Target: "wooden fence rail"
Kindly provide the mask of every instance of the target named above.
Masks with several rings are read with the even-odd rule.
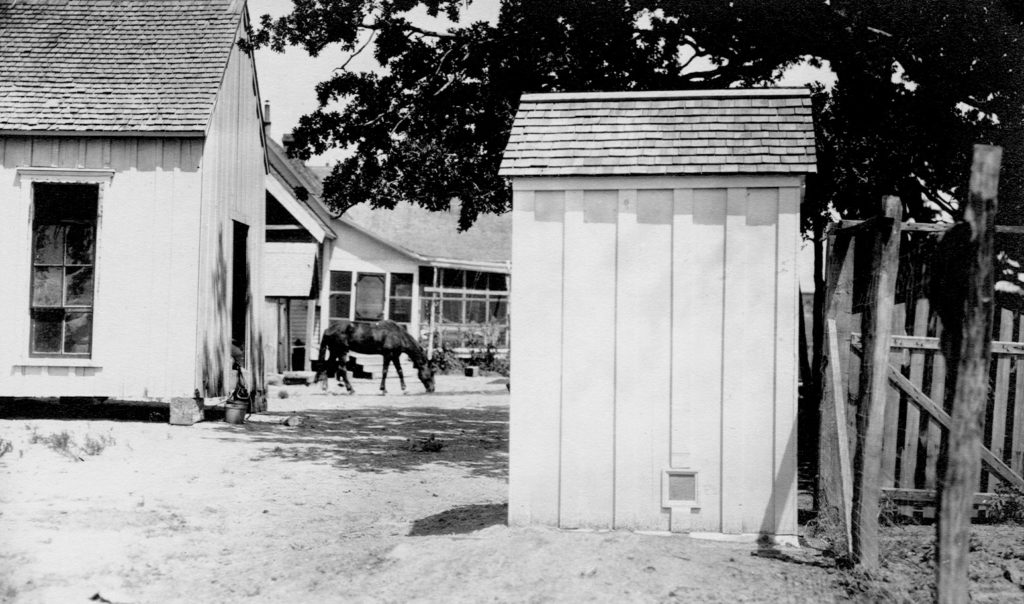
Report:
[[[889,359],[881,382],[861,375],[867,365],[857,352],[866,345],[862,334],[872,323],[864,321],[870,298],[880,292],[869,281],[878,264],[855,262],[859,246],[872,248],[869,258],[878,253],[878,233],[894,226],[892,218],[881,217],[867,221],[845,221],[830,233],[823,323],[826,333],[822,382],[819,447],[820,508],[840,519],[846,530],[848,552],[859,528],[850,524],[864,522],[865,509],[857,510],[853,491],[865,468],[852,468],[852,461],[858,451],[857,409],[865,384],[885,384],[881,410],[875,409],[881,428],[872,421],[870,428],[881,433],[876,483],[884,496],[898,501],[900,513],[932,515],[939,478],[939,457],[943,439],[949,434],[950,414],[947,392],[953,388],[940,347],[942,326],[923,291],[929,268],[921,266],[928,256],[917,251],[922,238],[931,238],[949,226],[899,223],[895,242],[901,256],[897,292],[886,286],[891,312],[888,341],[887,354]],[[996,308],[992,335],[988,401],[984,411],[982,476],[976,488],[975,504],[988,503],[997,484],[1004,483],[1024,489],[1024,314],[1016,310]],[[1024,227],[998,228],[997,232],[1014,236],[1024,234]]]

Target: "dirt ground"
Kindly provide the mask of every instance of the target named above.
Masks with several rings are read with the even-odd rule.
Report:
[[[505,526],[507,491],[508,394],[499,379],[441,376],[436,394],[426,396],[417,382],[407,395],[376,396],[374,383],[357,380],[355,397],[301,386],[274,387],[268,412],[236,426],[212,419],[191,427],[168,426],[166,408],[62,406],[63,419],[57,419],[53,403],[0,410],[0,601],[7,602],[453,602],[796,602],[927,598],[930,528],[892,529],[887,534],[887,566],[877,578],[837,570],[815,538],[802,548],[764,549],[755,544],[711,542],[686,537],[612,532],[575,532]],[[978,540],[986,561],[975,574],[984,601],[1018,601],[1023,592],[1008,569],[1024,571],[1024,531],[983,526],[994,531]],[[297,427],[280,423],[290,417],[302,418]]]

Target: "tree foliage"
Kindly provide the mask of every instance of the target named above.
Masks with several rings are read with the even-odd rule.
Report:
[[[524,92],[708,88],[771,84],[783,68],[801,61],[829,65],[838,79],[831,89],[818,88],[815,95],[819,172],[809,197],[812,219],[830,205],[847,216],[873,215],[883,194],[901,193],[911,216],[924,218],[964,188],[972,143],[987,142],[1005,147],[1001,222],[1023,220],[1020,169],[1024,159],[1024,10],[1018,0],[786,0],[502,0],[497,24],[475,23],[430,32],[414,24],[407,13],[415,8],[458,21],[463,0],[293,0],[293,12],[277,20],[264,16],[253,41],[258,45],[298,45],[314,56],[333,43],[353,54],[370,47],[382,70],[360,73],[343,68],[317,87],[321,108],[302,118],[294,133],[300,158],[338,146],[353,148],[352,155],[335,166],[325,182],[325,199],[339,210],[363,201],[382,208],[406,201],[434,210],[446,209],[453,198],[462,200],[460,225],[467,228],[479,213],[507,211],[510,198],[509,185],[497,173],[519,97]]]

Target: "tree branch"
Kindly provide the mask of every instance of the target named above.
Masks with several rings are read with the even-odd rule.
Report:
[[[360,54],[368,47],[375,37],[377,33],[377,30],[372,30],[369,35],[366,41],[346,59],[342,65],[334,69],[335,72],[340,71],[345,71],[350,62]]]
[[[457,36],[444,32],[437,32],[428,30],[406,23],[400,28],[406,31],[423,36],[441,39],[453,39]],[[359,27],[366,30],[379,31],[384,28],[378,20],[370,23],[361,23]]]

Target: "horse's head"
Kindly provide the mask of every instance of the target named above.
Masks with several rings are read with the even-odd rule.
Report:
[[[420,380],[423,384],[427,392],[431,393],[435,391],[434,370],[432,363],[423,363],[417,367],[417,373]]]

